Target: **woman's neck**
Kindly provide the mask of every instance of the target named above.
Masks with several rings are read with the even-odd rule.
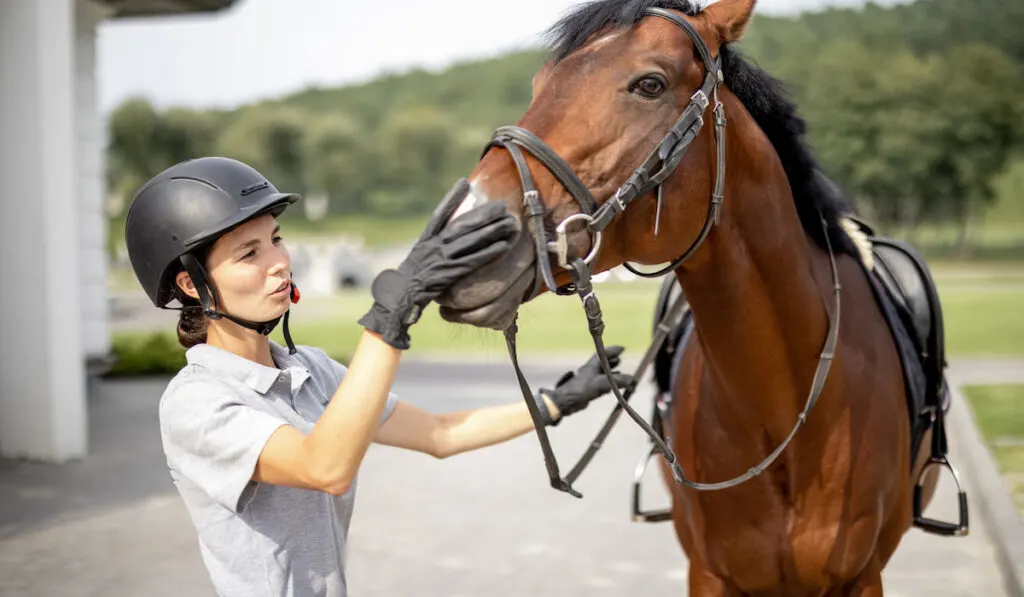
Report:
[[[210,321],[207,333],[207,344],[217,347],[268,367],[277,368],[270,351],[270,343],[268,337],[243,327],[226,319]]]

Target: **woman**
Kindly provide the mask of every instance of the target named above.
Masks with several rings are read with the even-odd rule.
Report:
[[[221,596],[346,595],[344,556],[358,469],[371,441],[413,450],[442,458],[509,440],[534,429],[523,402],[438,415],[430,414],[401,401],[389,392],[401,355],[410,345],[409,331],[424,307],[457,280],[502,254],[517,233],[518,223],[500,203],[485,204],[449,221],[457,202],[446,199],[399,268],[382,272],[373,283],[374,304],[359,322],[365,328],[347,369],[316,348],[292,345],[286,316],[297,295],[276,217],[299,196],[280,192],[255,169],[234,160],[211,156],[174,165],[147,182],[134,198],[125,224],[128,253],[140,283],[157,308],[181,308],[177,337],[186,350],[187,364],[171,381],[161,399],[159,410],[162,440],[171,476],[197,529],[201,553],[216,589]],[[536,400],[552,426],[611,389],[595,358],[550,390],[540,390]],[[287,350],[266,337],[284,316]],[[619,374],[615,384],[629,385],[630,376]],[[611,351],[616,365],[621,348]]]

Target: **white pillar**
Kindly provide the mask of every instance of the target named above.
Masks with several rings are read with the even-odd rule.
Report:
[[[79,216],[75,126],[74,0],[0,0],[0,174],[4,228],[0,238],[0,332],[0,454],[61,461],[86,454],[87,430],[80,301]]]
[[[105,123],[99,112],[97,95],[96,52],[97,25],[110,13],[108,9],[88,0],[77,0],[76,4],[75,27],[75,97],[76,155],[78,171],[76,186],[80,216],[80,242],[82,347],[87,366],[91,360],[103,360],[109,355],[111,347],[108,317],[107,258],[106,253],[107,223],[104,211],[105,183],[104,171],[106,138]]]

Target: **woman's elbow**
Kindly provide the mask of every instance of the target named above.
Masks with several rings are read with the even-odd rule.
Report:
[[[317,490],[336,496],[342,495],[348,492],[352,485],[355,475],[345,467],[336,462],[323,463],[319,465],[315,463],[315,459],[310,459],[314,462],[308,462],[306,473],[309,485]]]
[[[313,484],[318,490],[333,496],[340,496],[346,494],[351,488],[353,479],[351,475],[346,474],[342,472],[320,472],[313,475]]]
[[[346,495],[351,488],[351,481],[339,481],[325,485],[322,490],[324,492],[336,497]]]
[[[440,442],[431,446],[427,453],[434,458],[438,460],[444,460],[455,454],[446,444]]]

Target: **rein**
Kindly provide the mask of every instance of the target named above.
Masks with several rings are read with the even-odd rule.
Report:
[[[706,77],[666,136],[607,202],[601,206],[567,163],[534,133],[517,126],[501,127],[494,132],[483,153],[497,146],[508,150],[519,173],[528,225],[534,239],[537,268],[532,296],[538,295],[542,284],[557,295],[577,294],[581,301],[595,349],[617,403],[593,441],[564,479],[550,444],[542,414],[518,362],[516,346],[517,324],[515,320],[504,332],[509,355],[538,436],[551,487],[577,497],[583,497],[572,485],[597,453],[623,411],[650,437],[653,452],[662,453],[676,483],[701,491],[714,491],[736,486],[762,473],[785,450],[809,415],[822,392],[835,351],[840,317],[840,287],[834,255],[826,230],[835,304],[829,316],[829,328],[805,405],[789,435],[770,455],[741,475],[723,482],[703,483],[690,480],[667,442],[628,404],[640,379],[669,335],[673,321],[680,317],[686,305],[685,297],[679,296],[656,325],[654,336],[635,371],[632,383],[622,391],[616,386],[603,340],[604,324],[600,305],[593,288],[591,266],[601,247],[601,232],[638,197],[657,190],[656,234],[662,206],[662,184],[673,173],[704,126],[704,114],[714,99],[713,117],[717,158],[715,182],[705,220],[696,238],[686,251],[664,268],[652,273],[641,273],[627,263],[624,267],[640,277],[657,278],[674,270],[697,250],[719,218],[724,196],[726,155],[725,144],[726,117],[717,90],[725,82],[719,59],[715,59],[693,26],[674,12],[658,8],[646,9],[645,15],[666,19],[681,28],[692,40],[706,67]],[[567,217],[556,226],[556,240],[549,241],[544,225],[545,210],[525,158],[524,150],[542,163],[577,202],[582,212]],[[575,221],[584,221],[592,237],[592,247],[586,258],[570,257],[566,226]],[[569,271],[572,283],[563,288],[557,285],[547,253],[553,253],[559,266]]]

